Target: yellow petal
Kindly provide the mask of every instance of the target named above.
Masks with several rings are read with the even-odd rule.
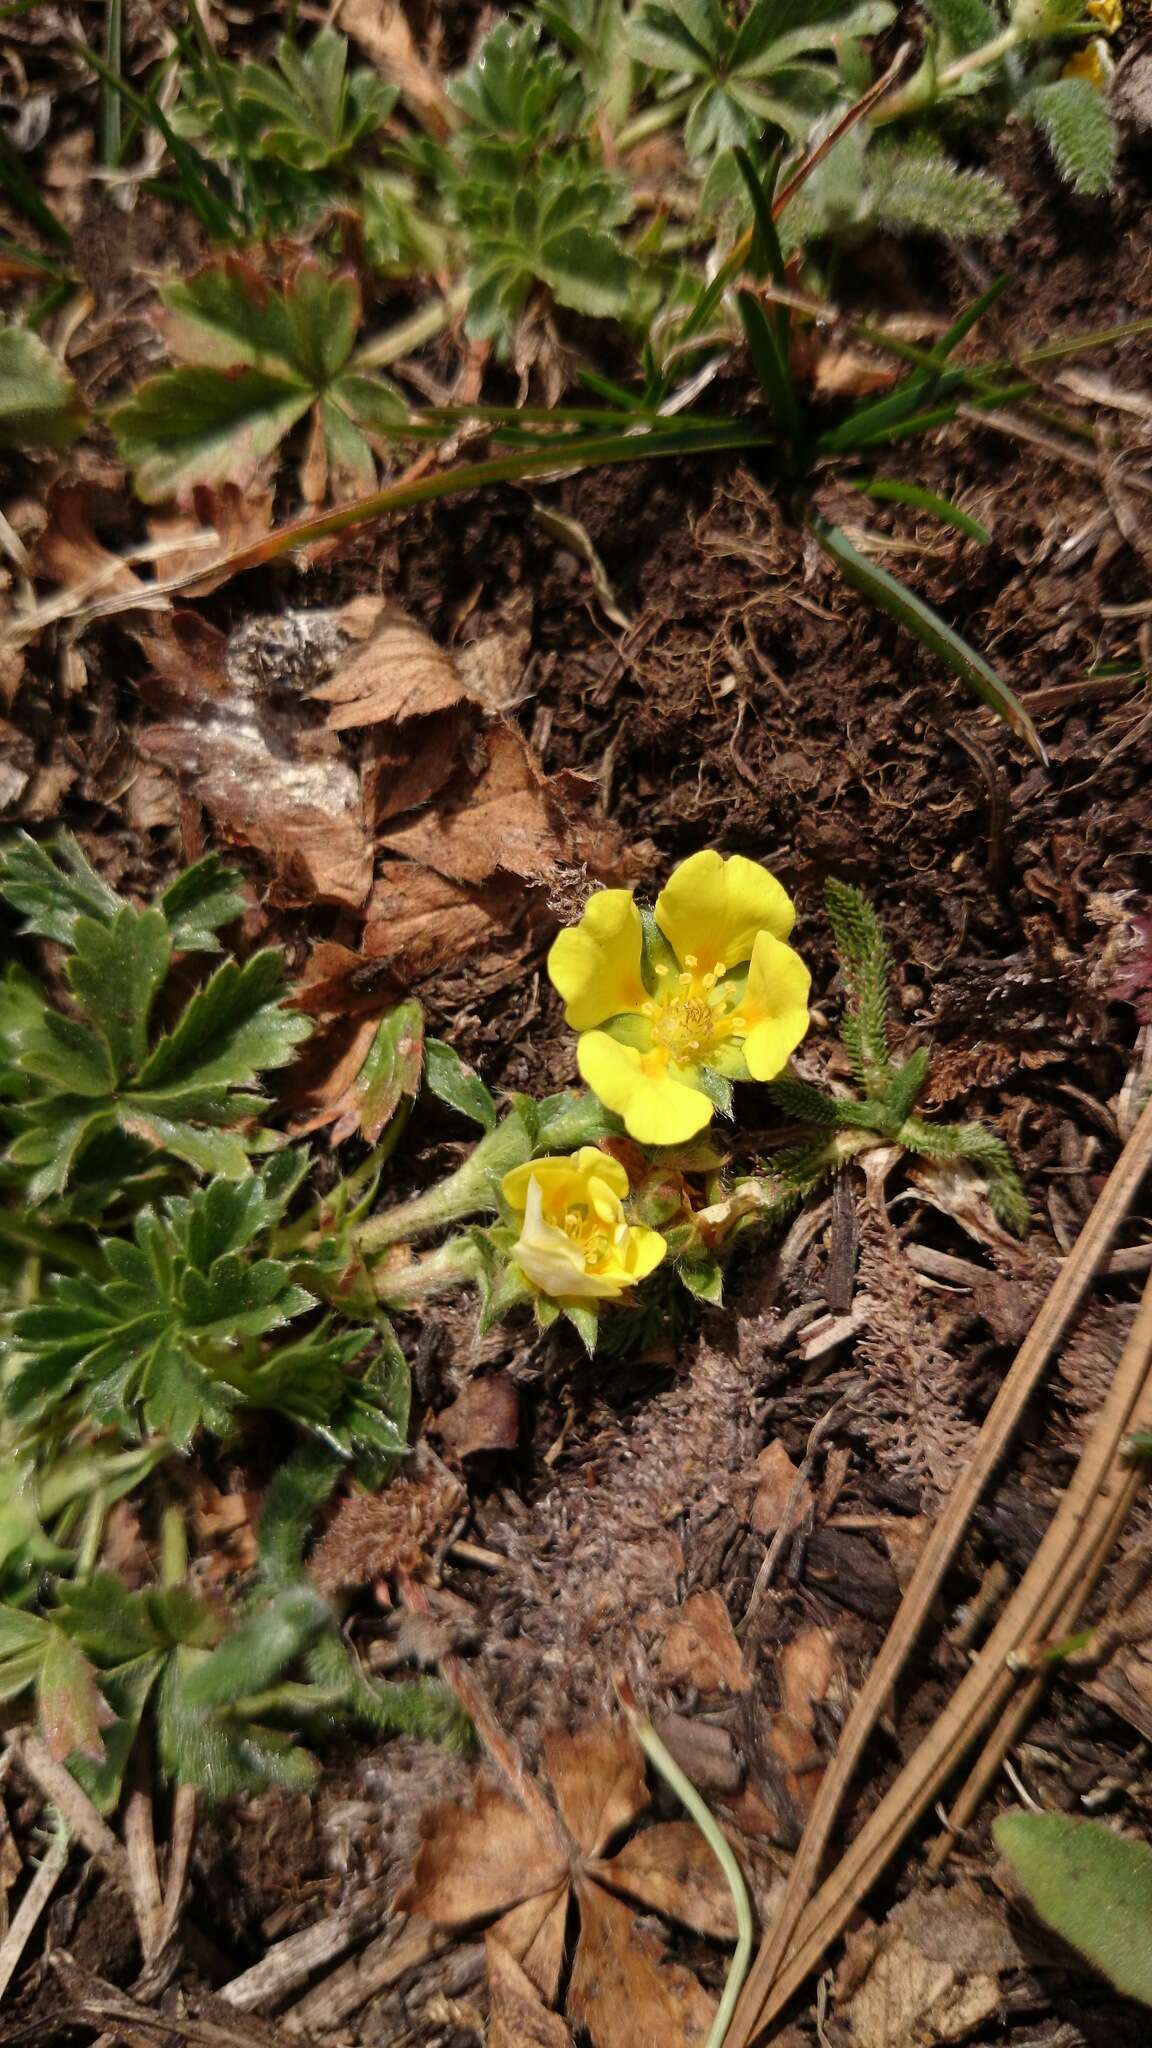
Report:
[[[501,1194],[512,1209],[521,1213],[526,1210],[529,1187],[534,1179],[540,1186],[544,1212],[562,1212],[569,1206],[590,1202],[595,1205],[594,1184],[600,1183],[601,1198],[610,1208],[612,1219],[620,1213],[620,1202],[629,1192],[628,1174],[620,1163],[594,1146],[584,1146],[573,1155],[545,1155],[511,1169],[501,1180]]]
[[[540,1182],[533,1177],[529,1184],[523,1230],[510,1255],[533,1285],[554,1300],[611,1299],[622,1291],[619,1278],[594,1274],[586,1270],[583,1253],[562,1229],[545,1220],[542,1207],[543,1199]]]
[[[710,1121],[713,1105],[702,1092],[673,1079],[666,1073],[645,1073],[642,1063],[644,1056],[631,1047],[620,1044],[603,1032],[592,1031],[582,1034],[578,1046],[578,1064],[582,1078],[607,1108],[622,1116],[629,1135],[642,1144],[669,1145],[686,1142]]]
[[[661,1262],[667,1253],[667,1242],[659,1233],[645,1226],[629,1226],[629,1247],[626,1264],[633,1282],[638,1282],[649,1275]]]
[[[739,1009],[750,1027],[742,1045],[750,1076],[759,1081],[772,1080],[782,1071],[789,1057],[806,1034],[809,1024],[808,1001],[811,979],[809,971],[799,954],[765,931],[757,940],[751,958],[747,988]]]
[[[598,1181],[603,1182],[617,1200],[622,1200],[629,1194],[629,1184],[627,1172],[623,1164],[595,1146],[583,1146],[574,1154],[573,1163],[579,1173],[595,1177]]]
[[[547,962],[549,976],[566,1003],[566,1022],[577,1031],[589,1029],[619,1013],[638,1009],[647,998],[641,975],[642,923],[630,891],[605,889],[590,897],[578,925],[561,932],[553,944]]]
[[[779,940],[787,939],[795,919],[795,907],[782,886],[767,869],[740,855],[724,858],[712,849],[688,857],[673,873],[655,903],[654,919],[683,965],[693,956],[701,972],[730,968],[750,959],[757,935],[765,930]]]

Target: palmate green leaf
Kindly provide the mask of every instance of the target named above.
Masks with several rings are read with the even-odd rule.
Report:
[[[54,1756],[62,1760],[74,1751],[98,1759],[104,1754],[100,1731],[110,1718],[97,1687],[96,1674],[80,1648],[51,1619],[4,1606],[0,1611],[0,1699],[13,1699],[31,1687],[36,1691],[38,1727]]]
[[[993,1825],[995,1840],[1042,1920],[1097,1967],[1122,1994],[1152,2007],[1152,1849],[1143,1841],[1120,1835],[1101,1822],[1058,1814],[1016,1812],[1001,1815]]]
[[[68,834],[61,834],[53,846],[45,846],[21,830],[0,849],[0,893],[24,918],[23,931],[71,946],[77,918],[84,916],[108,924],[125,906],[125,900],[109,887],[92,867],[76,841]]]
[[[540,22],[501,20],[487,32],[472,64],[451,83],[451,94],[477,136],[499,137],[527,156],[542,145],[566,138],[582,129],[589,103],[584,86],[576,69],[542,41]]]
[[[233,371],[189,367],[161,373],[148,381],[109,417],[123,461],[133,469],[135,490],[145,503],[163,502],[206,482],[247,482],[314,401],[312,389],[289,378],[242,365]]]
[[[0,325],[0,449],[41,447],[62,448],[71,444],[83,430],[86,413],[73,379],[64,371],[39,337],[23,328]]]
[[[12,1414],[32,1417],[73,1396],[87,1417],[132,1439],[159,1435],[184,1448],[200,1428],[227,1434],[238,1406],[267,1406],[319,1426],[341,1421],[348,1387],[343,1370],[365,1343],[364,1332],[342,1333],[322,1359],[289,1348],[267,1361],[260,1340],[314,1308],[316,1297],[296,1283],[287,1264],[257,1253],[260,1241],[278,1219],[305,1162],[294,1159],[289,1173],[276,1160],[265,1176],[254,1175],[238,1188],[220,1183],[137,1216],[132,1239],[103,1240],[104,1272],[51,1278],[41,1302],[15,1317],[14,1340],[23,1356],[7,1394]]]
[[[685,121],[684,140],[690,158],[712,160],[728,148],[756,146],[769,126],[802,141],[820,111],[839,88],[838,72],[833,63],[807,61],[833,51],[848,38],[878,31],[895,19],[895,9],[885,0],[756,0],[742,18],[715,0],[647,0],[629,25],[629,48],[638,60],[679,80],[700,80]]]
[[[64,849],[57,864],[30,840],[8,851],[0,889],[29,914],[31,928],[47,931],[75,948],[67,967],[80,1017],[9,1003],[4,1047],[13,1067],[36,1086],[21,1099],[9,1162],[27,1172],[26,1194],[33,1203],[64,1192],[87,1148],[110,1131],[183,1159],[198,1172],[242,1177],[248,1170],[248,1149],[234,1127],[260,1112],[264,1098],[251,1091],[262,1072],[282,1067],[311,1028],[306,1019],[283,1008],[283,963],[276,952],[258,953],[244,967],[226,960],[190,999],[171,1031],[150,1045],[152,1011],[170,967],[176,936],[188,947],[216,943],[210,926],[233,914],[236,901],[228,872],[214,862],[193,871],[146,912],[101,895]],[[87,915],[78,906],[85,898],[98,915]]]
[[[137,491],[148,502],[188,493],[197,483],[247,479],[312,407],[319,406],[326,437],[330,471],[346,486],[362,491],[371,487],[375,469],[365,433],[398,427],[408,414],[399,394],[381,378],[353,371],[350,366],[361,317],[360,291],[352,275],[330,273],[317,259],[304,259],[284,285],[276,284],[238,256],[208,266],[188,281],[163,287],[168,345],[184,365],[149,380],[110,416],[124,459],[134,468]]]

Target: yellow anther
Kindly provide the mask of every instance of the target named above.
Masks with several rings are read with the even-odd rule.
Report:
[[[695,969],[698,964],[698,956],[691,954],[685,954],[684,959],[684,966],[690,969]]]
[[[688,972],[681,972],[678,978],[680,986],[686,988],[691,986],[693,976]]]
[[[669,966],[665,963],[656,964],[655,971],[657,977],[663,977],[667,976],[669,972]]]
[[[655,1014],[655,1003],[650,999],[644,1002],[641,1007],[641,1011],[643,1015],[650,1017]]]

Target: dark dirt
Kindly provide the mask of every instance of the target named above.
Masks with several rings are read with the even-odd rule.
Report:
[[[581,1363],[567,1340],[500,1334],[475,1344],[464,1316],[437,1311],[419,1338],[417,1385],[427,1420],[477,1374],[508,1373],[522,1401],[519,1448],[470,1461],[471,1540],[489,1563],[449,1562],[432,1605],[481,1682],[500,1724],[534,1759],[542,1726],[606,1711],[618,1669],[657,1713],[718,1732],[720,1783],[764,1887],[799,1836],[805,1793],[773,1745],[781,1647],[813,1624],[835,1639],[838,1676],[817,1712],[813,1740],[825,1755],[883,1635],[942,1478],[924,1444],[963,1453],[1022,1334],[995,1279],[1034,1306],[1114,1160],[1137,1023],[1120,990],[1127,919],[1152,893],[1147,620],[1103,614],[1147,595],[1147,503],[1131,471],[1146,428],[1107,409],[1096,440],[1073,443],[1080,465],[980,423],[955,426],[885,466],[958,499],[995,533],[986,549],[838,488],[827,506],[891,539],[898,568],[998,661],[1034,715],[1052,760],[1043,771],[918,648],[845,592],[749,469],[631,469],[568,481],[548,495],[585,526],[633,623],[622,633],[598,607],[586,570],[531,522],[526,498],[512,490],[438,508],[353,541],[306,576],[286,569],[238,579],[201,605],[213,623],[385,589],[446,644],[463,645],[515,618],[532,632],[519,720],[547,768],[591,774],[647,885],[701,843],[765,860],[794,893],[825,1019],[836,1011],[819,891],[828,873],[863,883],[882,912],[893,949],[903,1025],[934,1050],[934,1102],[995,1123],[1015,1146],[1038,1221],[1024,1254],[989,1253],[909,1189],[893,1210],[891,1315],[819,1348],[819,1318],[845,1314],[832,1215],[821,1209],[778,1248],[742,1254],[727,1306],[646,1357]],[[366,1885],[393,1890],[413,1849],[418,1811],[466,1783],[468,1767],[407,1743],[334,1752],[314,1803],[267,1795],[201,1828],[190,1915],[232,1974]],[[1017,1459],[977,1517],[940,1619],[858,1790],[857,1815],[872,1806],[964,1667],[963,1614],[990,1568],[1024,1569],[1130,1315],[1136,1280],[1106,1283],[1059,1375],[1029,1417]],[[1113,205],[1068,202],[1015,133],[997,165],[1020,199],[1024,222],[999,258],[1017,279],[984,337],[1008,349],[1152,312],[1144,168],[1135,163]],[[177,833],[134,840],[123,809],[146,664],[115,622],[86,633],[87,687],[69,696],[43,647],[13,715],[45,770],[67,758],[78,772],[61,810],[113,873],[138,878],[181,857]],[[572,1043],[547,982],[487,958],[446,969],[420,987],[430,1017],[496,1085],[550,1089],[572,1076]],[[1016,1763],[1043,1804],[1152,1823],[1152,1783],[1139,1730],[1063,1676]],[[1147,2039],[1138,2014],[1051,1953],[1015,1986],[988,2042],[1062,2048]],[[342,2039],[401,2048],[480,2040],[479,1951],[466,1944],[354,2015]],[[659,1669],[668,1613],[692,1593],[719,1591],[739,1634],[751,1690],[703,1697]],[[833,1414],[813,1465],[814,1516],[784,1547],[772,1587],[754,1593],[766,1543],[748,1527],[757,1452],[778,1438],[798,1464],[815,1424]],[[117,1985],[132,1981],[133,1944],[99,1893],[77,1892],[53,1939]],[[925,246],[899,267],[909,305],[952,311],[987,277]],[[986,1265],[987,1291],[970,1299],[914,1280],[909,1242]],[[892,309],[892,264],[861,249],[837,287]],[[1144,389],[1146,352],[1140,342],[1087,359],[1120,389]],[[990,1858],[984,1824],[955,1861],[987,1886]],[[947,1362],[926,1420],[919,1369],[927,1352]],[[269,929],[301,958],[302,919],[268,912]],[[37,1964],[22,1985],[21,2012],[56,1996]],[[876,1231],[860,1182],[868,1289],[876,1291]],[[873,1910],[917,1884],[913,1854]],[[448,1119],[425,1126],[428,1145],[464,1136]],[[1124,1242],[1151,1236],[1146,1202]],[[420,1178],[420,1149],[410,1148],[399,1175]],[[1125,663],[1143,673],[1088,675],[1095,665]],[[898,1314],[916,1300],[915,1349]],[[787,2041],[814,2040],[806,2012]],[[302,931],[329,935],[325,912]],[[818,1029],[804,1057],[827,1053]]]

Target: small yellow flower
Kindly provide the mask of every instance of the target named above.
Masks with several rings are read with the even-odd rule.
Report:
[[[630,1185],[624,1167],[594,1146],[585,1146],[569,1157],[541,1157],[512,1169],[500,1182],[504,1199],[521,1220],[520,1235],[510,1255],[532,1286],[550,1299],[563,1304],[618,1298],[650,1274],[666,1255],[666,1241],[657,1231],[627,1222],[623,1206]]]
[[[1098,22],[1105,34],[1114,34],[1121,26],[1123,19],[1123,9],[1122,0],[1087,0],[1086,15]]]
[[[780,884],[764,867],[739,855],[726,858],[711,850],[692,855],[676,869],[656,901],[649,931],[629,891],[605,890],[591,896],[578,926],[559,934],[549,954],[547,971],[566,1004],[566,1021],[579,1032],[578,1063],[582,1078],[604,1105],[621,1116],[630,1135],[643,1144],[670,1145],[685,1142],[705,1127],[715,1106],[701,1078],[770,1080],[780,1073],[808,1028],[809,971],[787,943],[796,909]]]
[[[1061,71],[1061,78],[1079,78],[1087,80],[1098,93],[1106,93],[1110,88],[1114,69],[1107,47],[1101,38],[1095,37],[1080,48],[1064,64]]]

